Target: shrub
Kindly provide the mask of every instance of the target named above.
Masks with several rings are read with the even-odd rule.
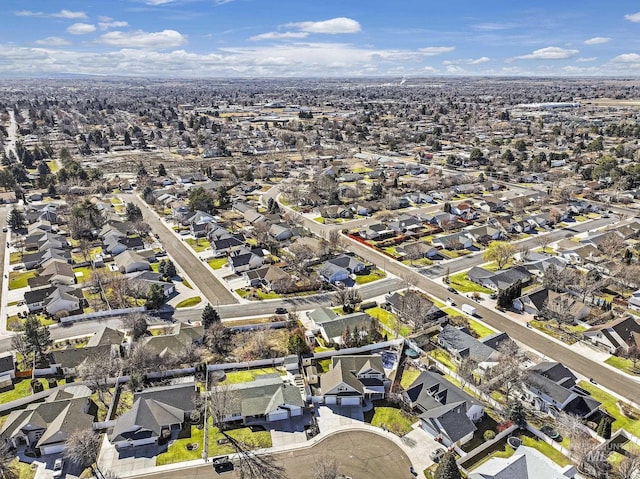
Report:
[[[496,434],[493,430],[486,430],[483,435],[484,440],[487,441],[493,440],[495,438]]]

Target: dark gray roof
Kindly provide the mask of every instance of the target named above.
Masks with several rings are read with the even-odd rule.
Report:
[[[324,322],[320,325],[324,330],[328,338],[333,338],[341,336],[348,327],[352,332],[356,327],[361,330],[364,328],[367,332],[370,328],[373,321],[373,318],[366,313],[362,312],[357,312],[347,315],[339,316],[332,320]]]
[[[117,419],[110,437],[112,442],[120,441],[130,439],[139,439],[148,437],[159,436],[163,428],[176,424],[183,423],[185,416],[185,411],[179,408],[162,403],[153,399],[148,399],[140,398],[135,401],[132,408]]]
[[[303,407],[304,401],[298,388],[291,384],[283,382],[282,378],[278,374],[257,375],[254,381],[223,386],[233,395],[237,397],[240,404],[240,411],[243,416],[259,416],[266,415],[284,405],[289,405]]]
[[[496,353],[495,349],[489,345],[475,338],[463,330],[450,325],[445,325],[437,337],[446,350],[454,351],[462,357],[467,357],[479,363],[487,361]]]

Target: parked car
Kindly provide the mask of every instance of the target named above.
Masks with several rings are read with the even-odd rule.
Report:
[[[64,462],[63,458],[59,458],[55,460],[53,468],[53,478],[58,478],[62,476],[64,466]]]
[[[445,449],[441,448],[438,448],[433,451],[429,454],[430,459],[437,463],[440,461],[445,454],[446,453]]]
[[[2,228],[2,232],[6,232],[5,233],[9,230],[8,229],[6,226]]]
[[[454,294],[458,294],[458,291],[454,288],[450,286],[446,288],[448,289],[447,290],[452,293]]]
[[[282,307],[280,307],[275,309],[275,314],[282,315],[287,314],[287,309]]]

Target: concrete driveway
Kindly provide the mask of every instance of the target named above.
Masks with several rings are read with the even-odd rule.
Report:
[[[105,471],[111,471],[119,477],[126,477],[133,474],[138,470],[153,468],[156,464],[156,456],[161,452],[157,445],[142,446],[119,451],[111,444],[105,434],[98,462],[101,469]]]
[[[328,432],[333,430],[340,426],[346,426],[354,424],[362,424],[364,421],[364,416],[362,406],[340,406],[336,405],[326,406],[327,405],[317,407],[316,412],[316,419],[320,432]]]

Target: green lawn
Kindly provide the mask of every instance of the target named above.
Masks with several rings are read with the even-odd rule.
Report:
[[[203,300],[200,296],[196,296],[194,297],[188,298],[178,303],[175,307],[176,309],[194,306],[198,304]]]
[[[197,252],[201,252],[209,248],[210,247],[210,243],[208,240],[204,239],[198,239],[188,238],[184,241],[188,244]]]
[[[602,406],[607,412],[611,416],[616,420],[611,424],[614,431],[623,428],[630,433],[636,436],[640,436],[640,411],[636,411],[635,418],[633,419],[622,414],[617,404],[619,399],[605,392],[596,386],[586,381],[580,381],[578,385],[590,393],[592,398],[600,402]]]
[[[92,278],[92,268],[88,266],[84,267],[79,267],[73,268],[74,273],[76,274],[77,282],[79,283],[83,283],[90,282]],[[82,273],[80,274],[77,273]]]
[[[22,262],[22,254],[18,251],[16,252],[11,252],[9,258],[10,256],[10,263],[11,265],[16,264]]]
[[[370,421],[372,426],[383,428],[392,432],[397,435],[401,436],[411,431],[411,425],[417,421],[416,417],[406,413],[400,409],[393,407],[375,407],[373,411],[373,416]]]
[[[227,258],[226,257],[222,257],[220,258],[216,258],[208,260],[208,263],[211,268],[215,270],[215,269],[219,269],[223,267],[227,262]]]
[[[398,322],[396,315],[379,307],[375,307],[367,310],[366,312],[372,317],[376,319],[381,323],[387,327],[391,331],[395,333],[399,325],[399,332],[400,336],[407,336],[412,333],[412,329],[407,325]]]
[[[486,337],[496,333],[494,330],[472,319],[468,319],[469,323],[470,329],[474,331],[478,336],[480,338]]]
[[[453,371],[457,371],[457,367],[451,359],[449,354],[445,351],[440,349],[434,349],[428,353],[432,358],[443,364]]]
[[[369,283],[386,277],[385,273],[379,269],[375,269],[366,275],[356,275],[355,279],[357,284],[361,285]]]
[[[415,380],[420,374],[420,370],[413,368],[406,368],[403,372],[402,377],[400,381],[400,386],[404,389],[408,388]]]
[[[634,373],[633,363],[631,360],[618,357],[619,356],[612,356],[606,360],[605,363],[610,365],[625,372],[632,374],[638,374],[637,372]],[[636,371],[639,369],[636,367]]]
[[[31,464],[26,463],[24,462],[20,462],[16,457],[12,462],[18,473],[18,477],[21,479],[34,479],[37,469],[31,469]]]
[[[254,291],[255,294],[259,300],[265,300],[282,298],[282,295],[274,292],[272,291],[266,292],[261,289],[258,289]]]
[[[450,281],[449,285],[458,291],[464,293],[476,292],[489,294],[493,292],[492,291],[469,280],[468,280],[465,271],[457,274],[450,276]]]
[[[560,327],[557,321],[553,320],[545,321],[547,320],[531,320],[529,322],[532,327],[560,340],[568,344],[574,344],[578,339],[571,335],[581,335],[579,334],[587,329],[584,326],[578,325],[567,325],[565,324]],[[568,334],[562,334],[563,331]],[[555,328],[560,328],[561,331]]]
[[[52,173],[56,174],[59,170],[59,167],[58,162],[54,160],[55,161],[48,161],[46,162],[51,172]]]
[[[0,404],[2,404],[19,399],[32,395],[31,387],[30,382],[30,378],[26,378],[18,381],[14,385],[14,389],[0,393]],[[40,378],[40,382],[44,385],[44,389],[48,389],[48,383]]]
[[[28,286],[28,280],[36,276],[36,271],[32,271],[20,272],[11,271],[9,274],[9,290],[20,289]]]
[[[314,222],[315,221],[321,224],[325,224],[325,219],[322,217],[316,217],[318,218],[314,218]]]
[[[285,373],[275,368],[260,368],[258,369],[245,370],[239,371],[235,371],[227,372],[225,380],[220,384],[235,384],[239,383],[250,382],[254,380],[256,376],[267,374],[278,374],[283,375]]]
[[[192,425],[190,437],[176,440],[171,443],[167,451],[157,456],[156,461],[156,466],[198,459],[202,459],[202,450],[204,443],[204,429],[199,429]],[[270,433],[265,431],[253,432],[248,428],[242,428],[227,431],[228,435],[236,440],[245,444],[248,448],[253,449],[267,448],[272,446]],[[208,451],[209,457],[223,455],[231,454],[235,452],[232,444],[218,444],[218,440],[224,439],[224,435],[216,428],[211,426],[211,422],[209,420]],[[187,450],[185,446],[190,443],[198,443],[198,449],[191,451]]]
[[[24,325],[26,321],[26,318],[20,318],[16,315],[12,315],[7,318],[8,329],[14,331],[20,331],[24,329]],[[40,321],[41,325],[46,326],[54,325],[59,323],[55,319],[48,317],[41,313],[40,314],[36,314],[36,316]]]

